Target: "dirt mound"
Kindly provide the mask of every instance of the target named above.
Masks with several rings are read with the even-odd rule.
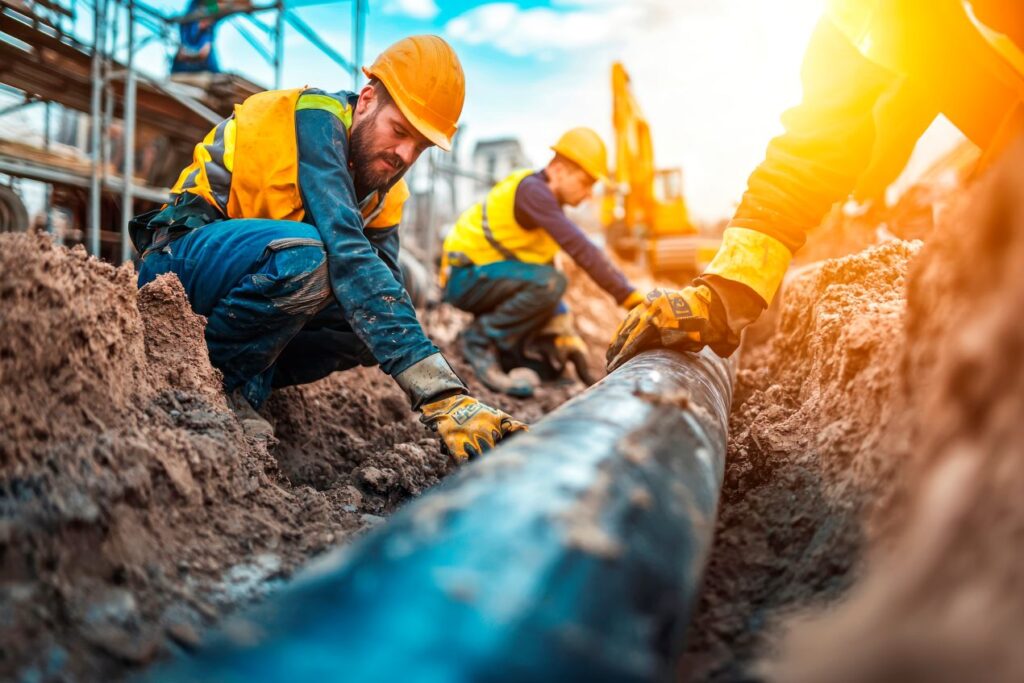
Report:
[[[908,264],[920,247],[915,243],[895,242],[805,270],[787,283],[778,327],[766,345],[747,353],[738,379],[720,513],[702,601],[693,624],[684,669],[694,680],[736,680],[744,677],[768,627],[792,606],[839,595],[847,586],[865,534],[862,522],[866,513],[891,491],[892,479],[904,448],[897,422],[900,418],[898,372]]]
[[[30,235],[0,236],[2,319],[0,422],[2,429],[0,473],[2,579],[0,637],[3,641],[2,675],[98,679],[151,659],[172,639],[193,641],[197,629],[231,599],[222,585],[224,570],[259,551],[273,552],[288,532],[295,533],[309,497],[299,490],[288,494],[277,486],[276,464],[263,445],[246,442],[219,389],[220,375],[209,365],[202,337],[203,322],[191,313],[177,280],[165,277],[137,293],[132,268],[114,268]],[[304,531],[321,524],[327,533],[329,519],[302,517]],[[295,561],[276,555],[271,564],[280,569]]]
[[[202,335],[206,321],[192,313],[179,282],[167,275],[138,291],[132,267],[115,268],[38,236],[4,235],[0,239],[0,602],[0,678],[106,680],[121,678],[170,649],[196,643],[202,630],[236,605],[252,600],[312,555],[367,526],[444,477],[454,467],[392,380],[374,367],[338,373],[318,383],[274,392],[265,414],[276,424],[277,445],[247,438],[223,397],[220,373],[210,365]],[[422,314],[427,327],[477,396],[531,422],[583,388],[572,381],[542,388],[535,400],[526,402],[495,394],[480,386],[455,350],[455,337],[468,318],[444,306]],[[575,282],[568,298],[588,297]],[[618,319],[604,321],[608,336]]]
[[[131,267],[115,268],[87,257],[83,251],[55,247],[44,237],[5,234],[0,237],[0,449],[0,616],[0,678],[106,680],[124,675],[127,668],[148,662],[173,643],[193,644],[200,629],[232,605],[252,597],[272,576],[284,574],[315,552],[365,524],[365,509],[288,482],[263,442],[248,441],[225,403],[219,373],[210,366],[202,334],[205,322],[191,312],[179,281],[167,276],[137,291]]]
[[[1024,567],[1024,504],[1020,495],[1024,487],[1024,349],[1024,279],[1020,278],[1024,257],[1024,139],[978,189],[970,206],[944,223],[917,260],[911,273],[903,368],[917,437],[905,479],[908,504],[893,539],[874,545],[868,570],[841,608],[796,620],[777,660],[768,669],[775,681],[961,681],[965,680],[1014,681],[1024,680],[1024,654],[1014,641],[1024,629],[1024,594],[1020,589]]]

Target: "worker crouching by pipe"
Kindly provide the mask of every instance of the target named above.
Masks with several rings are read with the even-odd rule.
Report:
[[[141,255],[140,286],[167,272],[177,274],[195,311],[208,319],[205,336],[212,364],[223,372],[225,387],[248,432],[257,437],[272,438],[271,426],[256,413],[273,388],[311,382],[343,369],[377,364],[402,387],[424,423],[438,431],[449,451],[460,461],[478,454],[525,425],[476,400],[421,328],[398,267],[398,226],[408,191],[402,176],[425,149],[435,145],[449,151],[464,101],[464,75],[457,56],[446,42],[435,36],[413,36],[391,46],[364,72],[371,81],[359,92],[330,92],[309,88],[270,91],[251,96],[195,146],[193,163],[182,171],[167,206],[136,218],[131,231]]]
[[[563,205],[576,206],[590,196],[594,183],[607,177],[606,149],[598,134],[587,128],[575,128],[564,134],[552,148],[556,155],[542,171],[517,170],[493,187],[484,200],[463,213],[445,240],[441,277],[445,301],[476,316],[460,338],[462,351],[480,380],[491,389],[516,396],[532,396],[534,384],[512,378],[506,373],[514,368],[528,367],[545,380],[559,378],[571,362],[581,380],[588,384],[593,382],[586,360],[586,350],[562,298],[567,285],[566,276],[553,265],[558,252],[565,251],[595,282],[628,310],[643,299],[629,281],[563,212]]]

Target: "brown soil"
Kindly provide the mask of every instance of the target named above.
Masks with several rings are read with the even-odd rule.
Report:
[[[793,621],[776,657],[764,668],[775,681],[831,681],[846,683],[874,681],[1024,681],[1024,652],[1015,640],[1024,630],[1024,593],[1021,589],[1024,566],[1024,450],[1024,325],[1024,279],[1020,278],[1024,261],[1024,143],[1022,139],[998,168],[981,183],[965,210],[954,212],[917,258],[909,279],[909,309],[902,343],[904,379],[915,439],[905,478],[907,502],[891,538],[872,544],[866,571],[842,605],[833,611],[813,611]]]
[[[701,606],[693,625],[682,675],[691,680],[870,681],[1024,680],[1024,655],[1012,640],[1024,625],[1024,605],[1020,597],[1024,512],[1019,493],[1024,483],[1020,444],[1024,438],[1024,329],[1019,322],[1024,299],[1020,265],[1024,260],[1024,141],[972,192],[936,198],[951,204],[927,244],[894,242],[799,272],[788,282],[777,328],[764,345],[747,351],[738,381],[722,507]]]
[[[777,330],[765,346],[746,350],[736,388],[725,479],[714,547],[699,610],[692,627],[684,671],[693,680],[742,680],[772,622],[796,605],[838,596],[847,588],[866,533],[862,520],[891,493],[899,462],[905,457],[906,443],[902,433],[898,373],[905,302],[905,274],[919,244],[895,242],[805,270],[788,282]]]
[[[311,556],[376,522],[409,497],[436,483],[454,467],[391,380],[374,367],[339,373],[318,383],[275,392],[265,413],[276,426],[277,445],[247,439],[224,398],[219,372],[210,366],[203,339],[204,320],[191,312],[179,281],[168,275],[138,291],[131,267],[114,268],[76,251],[53,246],[44,236],[0,235],[0,589],[0,679],[51,680],[107,680],[121,678],[173,648],[194,646],[203,630],[236,605],[257,597]],[[424,314],[426,325],[479,397],[526,420],[534,420],[582,388],[577,381],[546,387],[529,403],[495,395],[478,385],[452,347],[465,316],[443,307]]]

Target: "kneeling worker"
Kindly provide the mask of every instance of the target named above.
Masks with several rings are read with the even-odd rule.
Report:
[[[263,92],[247,99],[196,146],[193,163],[181,172],[168,206],[137,218],[131,231],[142,256],[139,286],[168,271],[178,275],[196,312],[207,317],[206,339],[212,364],[223,372],[225,386],[237,410],[250,416],[243,424],[270,427],[254,413],[276,387],[312,382],[339,370],[378,364],[401,386],[426,423],[439,432],[452,455],[460,460],[480,454],[504,436],[526,427],[506,414],[476,401],[420,327],[397,265],[399,219],[409,193],[401,176],[424,150],[435,144],[448,151],[464,101],[464,75],[457,57],[448,44],[436,36],[414,36],[392,45],[364,72],[371,81],[358,93],[330,93],[306,88]]]
[[[545,378],[560,375],[568,359],[572,361],[581,380],[590,383],[582,341],[573,329],[569,312],[562,300],[567,278],[552,263],[562,249],[601,287],[628,310],[643,298],[584,232],[564,215],[562,205],[576,206],[590,196],[594,183],[607,177],[606,149],[598,134],[587,128],[576,128],[565,133],[551,149],[556,154],[543,171],[517,170],[496,185],[483,200],[463,213],[444,241],[444,262],[441,275],[445,301],[476,316],[471,326],[462,333],[462,351],[482,382],[491,389],[521,396],[532,395],[533,385],[514,381],[504,373],[514,367],[531,367]],[[553,352],[531,362],[531,343],[543,339]]]

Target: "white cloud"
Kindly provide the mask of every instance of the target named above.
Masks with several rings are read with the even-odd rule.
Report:
[[[613,5],[603,0],[573,0],[575,9],[560,11],[542,7],[523,9],[510,2],[490,3],[476,7],[449,21],[445,27],[446,34],[454,40],[473,45],[489,44],[501,51],[517,56],[541,52],[547,53],[606,45],[623,40],[623,27],[635,25],[649,14],[643,3],[629,4],[621,3]]]
[[[404,15],[415,19],[428,20],[432,20],[439,14],[440,10],[435,0],[385,0],[381,8],[383,14],[398,15]]]
[[[509,97],[500,84],[475,82],[476,95],[468,100],[467,122],[473,138],[502,134],[519,136],[536,162],[546,162],[547,147],[564,129],[576,125],[592,125],[611,144],[609,71],[612,60],[622,60],[633,78],[633,89],[652,127],[657,165],[682,166],[688,201],[697,217],[711,219],[727,215],[744,190],[747,176],[761,159],[768,140],[780,130],[779,114],[799,100],[799,67],[803,50],[820,8],[819,0],[686,0],[641,0],[628,3],[605,0],[555,0],[554,9],[521,9],[507,2],[479,6],[448,22],[446,32],[457,43],[490,46],[511,55],[551,56],[552,69],[534,74],[522,94]]]

